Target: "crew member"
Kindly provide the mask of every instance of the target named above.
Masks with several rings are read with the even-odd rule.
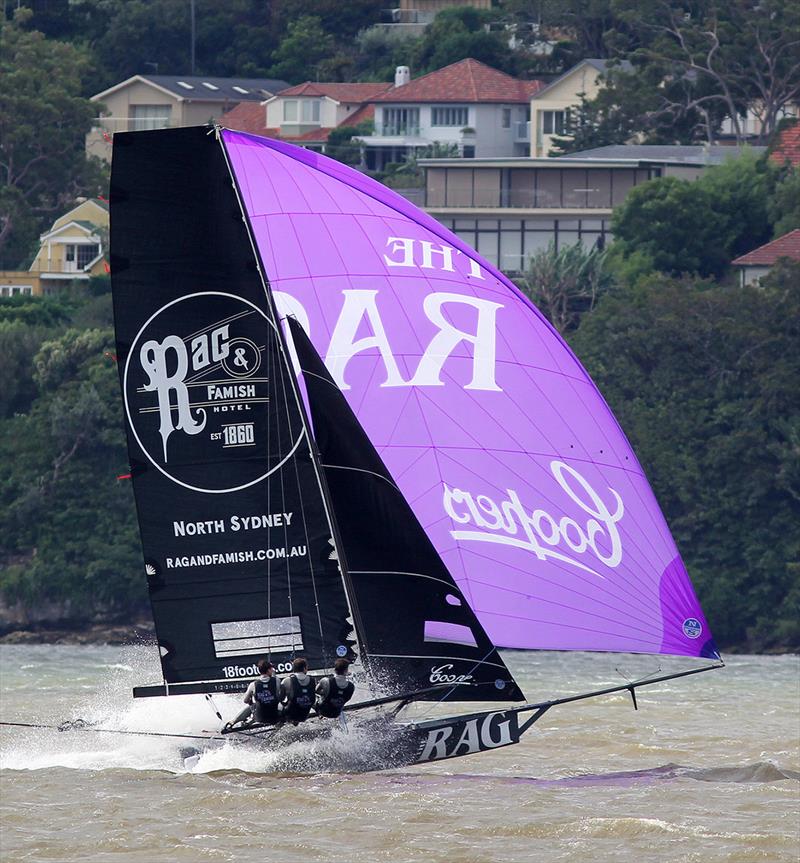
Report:
[[[241,722],[243,723],[253,717],[257,723],[274,724],[279,721],[279,706],[280,696],[277,678],[275,676],[273,664],[268,659],[263,659],[258,662],[259,678],[250,683],[244,697],[244,701],[247,706],[240,712],[232,722],[227,724],[224,728],[229,729]]]
[[[329,718],[338,718],[345,704],[352,698],[355,688],[354,684],[348,679],[349,669],[349,660],[340,657],[334,664],[334,674],[322,678],[316,687],[317,701],[315,707],[317,714]]]
[[[291,674],[282,680],[281,687],[282,699],[285,703],[281,715],[283,720],[291,722],[296,725],[306,720],[315,700],[314,680],[308,673],[308,664],[306,659],[299,657],[293,661]]]

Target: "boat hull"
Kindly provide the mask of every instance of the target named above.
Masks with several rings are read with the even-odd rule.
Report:
[[[517,711],[484,711],[484,712],[419,721],[400,722],[388,717],[379,716],[348,723],[347,730],[336,721],[314,718],[298,726],[283,726],[274,730],[262,727],[232,733],[223,738],[233,743],[280,756],[274,765],[278,772],[311,769],[357,772],[364,772],[422,764],[462,757],[519,743],[521,735]],[[198,763],[202,750],[184,750],[186,769],[193,769]],[[213,748],[218,748],[223,739],[214,740]]]

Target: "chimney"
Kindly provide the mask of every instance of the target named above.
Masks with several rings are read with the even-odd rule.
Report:
[[[409,83],[410,81],[410,68],[407,66],[397,66],[395,73],[395,87],[399,87]]]

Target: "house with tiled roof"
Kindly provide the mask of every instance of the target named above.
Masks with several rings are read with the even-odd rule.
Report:
[[[29,269],[21,271],[0,271],[0,298],[19,294],[37,295],[53,293],[77,281],[87,282],[92,276],[104,275],[107,271],[105,256],[109,219],[108,206],[105,201],[97,199],[79,199],[73,207],[56,219],[50,229],[39,237],[39,248]]]
[[[787,165],[797,169],[800,165],[800,119],[787,125],[779,132],[769,157],[771,162],[780,167]]]
[[[286,81],[274,79],[229,78],[171,75],[135,75],[91,97],[102,108],[86,140],[87,153],[109,161],[111,156],[111,138],[115,132],[201,125],[217,120],[226,112],[239,104],[248,102],[257,104],[290,87]]]
[[[796,229],[732,261],[732,266],[739,270],[740,282],[742,286],[750,285],[767,274],[780,258],[786,258],[800,263],[800,229]]]
[[[381,171],[388,162],[403,162],[409,155],[437,144],[463,157],[508,157],[527,153],[529,145],[528,116],[531,97],[544,85],[539,81],[519,80],[470,57],[412,80],[407,67],[397,67],[395,86],[371,100],[375,110],[375,130],[372,135],[359,138],[365,149],[367,168]]]
[[[353,126],[373,118],[374,110],[370,102],[393,86],[387,82],[366,83],[306,82],[289,88],[260,103],[242,103],[224,115],[220,121],[225,127],[255,134],[289,141],[311,149],[324,151],[329,134],[335,128]]]

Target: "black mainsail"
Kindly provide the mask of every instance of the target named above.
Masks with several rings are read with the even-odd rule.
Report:
[[[358,647],[342,577],[334,551],[333,533],[273,305],[262,281],[220,144],[206,129],[181,129],[156,133],[128,133],[115,136],[111,198],[112,277],[118,360],[125,405],[129,453],[149,590],[166,687],[144,687],[140,695],[237,689],[261,656],[270,656],[281,671],[296,654],[306,656],[312,669],[329,669],[338,655],[355,659]]]

